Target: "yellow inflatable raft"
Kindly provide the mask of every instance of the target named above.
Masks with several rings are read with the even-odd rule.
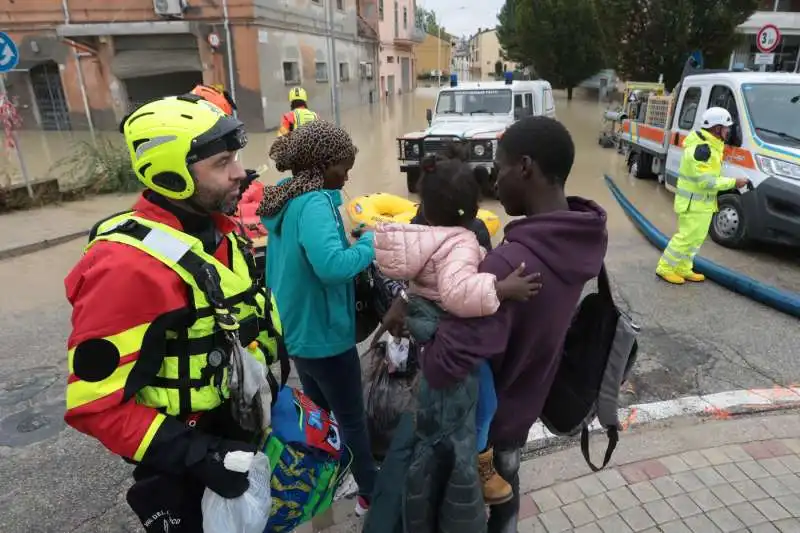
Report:
[[[409,223],[416,213],[418,204],[402,197],[386,193],[375,193],[358,197],[349,202],[346,209],[351,221],[355,224],[364,224],[372,226],[380,222],[390,222]],[[489,232],[493,237],[500,227],[500,220],[493,212],[480,208],[476,216],[484,222]]]

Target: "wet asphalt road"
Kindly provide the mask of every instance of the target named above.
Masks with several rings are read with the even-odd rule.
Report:
[[[130,467],[104,450],[98,443],[64,426],[62,419],[66,368],[65,341],[69,331],[69,307],[64,298],[63,277],[77,258],[84,243],[76,241],[35,254],[0,262],[3,325],[0,331],[0,530],[4,533],[141,531],[123,503]],[[797,348],[800,344],[798,321],[709,283],[675,288],[659,282],[652,273],[659,254],[634,230],[601,182],[603,172],[615,173],[621,186],[643,212],[665,227],[672,223],[670,214],[654,185],[629,181],[623,174],[616,155],[597,148],[596,137],[599,126],[599,107],[589,102],[559,103],[559,118],[566,123],[578,144],[578,160],[568,188],[570,193],[592,197],[609,211],[610,246],[607,261],[618,302],[642,325],[640,359],[633,376],[633,391],[623,399],[631,404],[727,390],[800,383],[800,363]],[[354,117],[354,137],[366,144],[348,187],[351,195],[381,190],[403,193],[404,181],[396,169],[394,136],[423,123],[425,101],[396,102],[394,109],[374,118],[382,126],[376,131],[362,131]],[[797,263],[770,253],[751,254],[710,248],[710,252],[739,263],[751,272],[791,286],[800,279]],[[259,153],[249,152],[245,158],[256,159]]]

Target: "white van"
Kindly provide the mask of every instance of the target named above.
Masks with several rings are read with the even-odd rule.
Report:
[[[481,166],[486,167],[491,181],[484,185],[486,192],[492,190],[496,179],[494,160],[498,138],[508,126],[523,117],[544,115],[555,118],[555,105],[550,83],[542,80],[516,81],[509,78],[504,81],[474,82],[459,84],[457,80],[451,80],[451,86],[439,90],[435,108],[427,110],[428,128],[406,134],[397,139],[400,168],[407,176],[407,185],[409,192],[416,192],[420,173],[420,162],[424,155],[441,152],[449,142],[468,142],[469,159],[468,164],[474,168]]]
[[[702,113],[710,107],[723,107],[731,113],[735,124],[726,146],[722,176],[735,178],[744,177],[751,179],[753,191],[725,191],[718,196],[719,212],[715,214],[710,232],[713,241],[736,249],[754,240],[800,246],[800,74],[720,71],[701,71],[685,76],[671,96],[650,98],[644,120],[625,120],[622,124],[621,140],[629,145],[629,167],[634,177],[643,178],[655,175],[673,192],[677,181],[684,139],[691,131],[699,129]],[[657,107],[664,107],[663,112],[658,112]]]

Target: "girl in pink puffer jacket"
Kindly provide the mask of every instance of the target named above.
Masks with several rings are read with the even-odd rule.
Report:
[[[409,307],[408,328],[415,340],[425,342],[432,337],[440,313],[447,312],[462,318],[487,316],[495,313],[503,299],[525,300],[538,292],[537,274],[523,275],[524,264],[502,281],[492,274],[479,272],[479,266],[486,252],[479,244],[475,233],[467,228],[478,213],[479,187],[469,166],[458,160],[437,161],[427,157],[423,163],[424,174],[420,185],[421,215],[429,225],[405,224],[381,224],[376,227],[374,244],[377,264],[384,275],[397,280],[409,280],[409,291],[412,297]],[[509,501],[513,495],[511,486],[494,471],[492,450],[488,445],[489,427],[497,407],[492,371],[488,361],[479,367],[479,394],[476,412],[477,443],[479,455],[479,467],[486,503],[494,505]]]

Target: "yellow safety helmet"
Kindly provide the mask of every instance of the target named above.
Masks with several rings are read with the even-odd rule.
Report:
[[[302,87],[297,87],[290,90],[289,95],[289,102],[297,100],[301,101],[306,102],[308,101],[308,97],[306,92]]]
[[[170,199],[186,200],[195,193],[195,182],[188,168],[191,164],[222,152],[240,150],[248,143],[242,122],[226,114],[216,106],[196,95],[188,94],[180,96],[167,97],[146,103],[135,110],[122,120],[120,127],[130,154],[133,169],[140,181],[148,188]]]

